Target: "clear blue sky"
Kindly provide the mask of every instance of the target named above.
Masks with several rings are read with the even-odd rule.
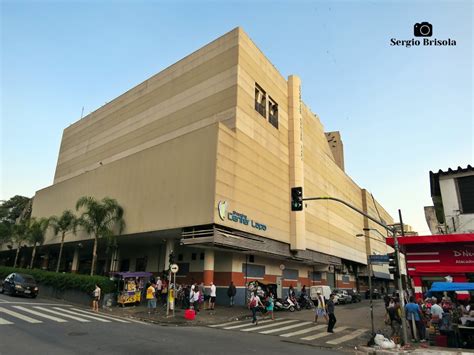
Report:
[[[402,209],[404,220],[422,233],[428,232],[422,207],[430,204],[429,171],[473,164],[473,57],[472,35],[473,7],[471,1],[412,1],[406,2],[348,1],[334,2],[312,1],[235,1],[231,2],[111,1],[5,1],[1,3],[1,180],[0,199],[7,199],[16,194],[31,196],[38,190],[52,184],[63,129],[80,118],[82,106],[87,114],[180,59],[237,26],[242,27],[284,76],[296,73],[302,80],[303,100],[319,115],[327,131],[340,130],[344,142],[346,171],[360,187],[367,188],[395,218],[398,208]],[[390,47],[390,38],[413,39],[413,24],[423,21],[432,22],[434,38],[456,40],[456,47]]]

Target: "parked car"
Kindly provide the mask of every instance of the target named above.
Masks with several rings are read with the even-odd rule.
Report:
[[[352,303],[362,302],[361,301],[362,297],[360,293],[356,292],[358,291],[354,289],[351,289],[347,290],[347,292],[352,298]]]
[[[31,275],[25,274],[16,273],[12,273],[5,278],[0,286],[0,293],[7,293],[11,295],[20,295],[29,296],[33,298],[37,297],[39,291],[38,286],[35,280]]]
[[[339,289],[335,290],[334,291],[338,299],[338,304],[343,304],[352,303],[352,299],[351,295],[348,294],[347,290]]]

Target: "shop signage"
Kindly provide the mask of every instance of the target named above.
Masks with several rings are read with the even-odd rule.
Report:
[[[237,212],[238,211],[227,212],[228,205],[227,201],[219,201],[217,208],[219,216],[221,220],[225,220],[226,218],[230,221],[252,227],[252,228],[263,231],[266,231],[267,227],[266,225],[258,222],[252,219],[250,219],[244,214]]]
[[[387,255],[369,255],[369,261],[374,264],[377,263],[389,263],[389,256]]]

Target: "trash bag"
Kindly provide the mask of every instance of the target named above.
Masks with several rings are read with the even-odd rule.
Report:
[[[383,349],[392,349],[396,347],[396,346],[395,342],[384,337],[384,335],[380,334],[376,334],[374,338],[374,340],[375,344],[379,346]]]

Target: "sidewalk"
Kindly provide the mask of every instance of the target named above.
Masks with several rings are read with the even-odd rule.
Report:
[[[124,317],[128,317],[147,322],[165,325],[194,326],[202,326],[239,320],[243,320],[248,318],[250,323],[251,313],[247,308],[240,306],[228,307],[230,306],[216,306],[214,310],[204,310],[204,309],[197,313],[195,319],[191,321],[184,318],[184,309],[178,308],[175,309],[174,318],[171,309],[167,318],[166,314],[166,306],[160,305],[157,306],[155,314],[148,314],[148,310],[145,303],[144,305],[123,307],[117,306],[110,309],[106,308],[103,308],[102,312]]]

